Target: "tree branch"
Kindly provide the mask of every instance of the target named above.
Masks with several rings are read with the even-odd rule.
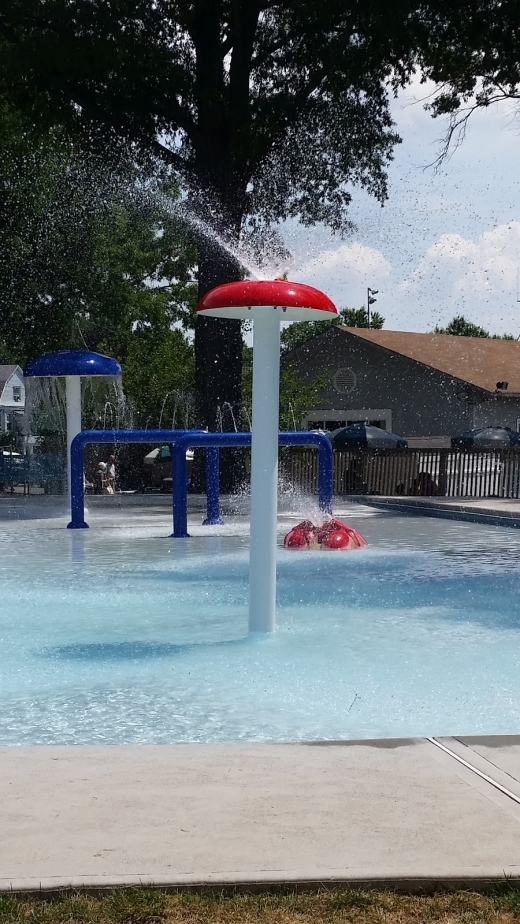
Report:
[[[520,92],[508,91],[497,83],[493,85],[501,92],[489,95],[477,94],[475,102],[451,115],[447,131],[442,141],[440,153],[431,163],[426,165],[425,169],[433,167],[437,172],[461,145],[465,139],[469,120],[474,112],[488,107],[493,104],[509,99],[514,100],[520,100]]]

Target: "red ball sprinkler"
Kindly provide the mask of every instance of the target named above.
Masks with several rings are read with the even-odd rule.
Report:
[[[284,547],[288,549],[351,550],[366,547],[368,544],[364,537],[355,529],[344,524],[339,520],[332,518],[318,527],[308,521],[304,521],[291,529],[284,538]]]

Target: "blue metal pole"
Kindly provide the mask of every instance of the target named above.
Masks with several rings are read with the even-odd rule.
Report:
[[[321,437],[319,444],[317,442],[318,452],[318,480],[319,506],[322,511],[332,515],[333,481],[333,451],[331,441],[323,434],[315,434]]]
[[[186,466],[186,451],[191,445],[186,443],[186,439],[182,436],[173,447],[172,462],[173,481],[172,488],[173,516],[173,530],[172,537],[179,538],[188,538],[189,536],[187,529],[187,489]]]
[[[322,511],[331,514],[332,510],[333,484],[333,454],[332,445],[328,437],[323,434],[304,431],[280,432],[279,439],[280,445],[291,445],[316,446],[318,453],[318,488],[319,506]]]
[[[84,529],[88,528],[88,524],[84,521],[84,467],[83,460],[85,443],[81,438],[81,432],[72,441],[70,447],[70,488],[71,520],[66,528],[71,529]]]
[[[187,492],[186,469],[186,451],[190,448],[201,448],[212,449],[214,453],[210,455],[207,461],[208,485],[206,526],[218,510],[218,518],[215,522],[223,522],[220,518],[219,487],[219,462],[218,447],[245,446],[250,445],[251,439],[251,433],[208,433],[204,431],[187,431],[184,435],[179,437],[174,447],[173,462],[175,475],[173,489],[174,530],[172,536],[176,538],[185,538],[189,537],[187,525]]]
[[[222,525],[224,521],[221,516],[220,507],[220,480],[219,449],[214,447],[208,447],[206,450],[206,484],[207,506],[207,516],[203,521],[203,525]]]

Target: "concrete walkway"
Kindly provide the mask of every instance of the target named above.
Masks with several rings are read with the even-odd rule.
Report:
[[[430,888],[436,884],[480,884],[505,877],[520,877],[520,737],[392,740],[275,745],[263,744],[91,747],[0,747],[0,872],[2,889],[51,889],[151,883],[164,886],[211,885],[267,886],[282,883],[327,883],[387,884],[414,889]]]
[[[379,497],[371,495],[353,495],[348,497],[338,498],[338,503],[342,506],[348,501],[388,509],[394,509],[398,512],[404,512],[414,515],[422,515],[443,517],[467,521],[514,527],[520,527],[520,499],[502,498],[414,497]]]

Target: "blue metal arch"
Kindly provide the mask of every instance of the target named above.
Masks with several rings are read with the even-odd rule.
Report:
[[[73,439],[70,450],[71,468],[71,520],[68,525],[68,529],[80,529],[89,528],[84,518],[84,467],[83,458],[85,445],[90,443],[105,444],[154,443],[171,444],[180,437],[193,433],[195,435],[198,431],[156,429],[154,430],[98,430],[82,431]]]
[[[173,538],[187,538],[187,502],[186,451],[190,448],[207,448],[207,517],[205,523],[220,523],[219,478],[219,449],[229,447],[245,447],[251,445],[251,432],[229,433],[208,433],[198,430],[158,430],[93,430],[80,432],[71,443],[71,519],[68,529],[84,529],[89,527],[84,518],[84,484],[83,480],[84,466],[83,462],[84,446],[90,443],[106,444],[129,443],[163,443],[172,444],[172,464]],[[305,431],[279,433],[279,445],[315,446],[318,450],[318,478],[319,506],[324,512],[332,513],[333,475],[333,454],[330,440],[323,434]]]
[[[210,448],[214,449],[251,446],[251,432],[228,433],[191,432],[187,433],[176,441],[172,452],[173,469],[176,474],[173,483],[174,538],[188,538],[187,524],[186,451],[190,448]],[[332,510],[333,478],[333,452],[330,440],[323,434],[307,431],[279,432],[279,445],[284,446],[296,445],[305,446],[315,446],[318,450],[318,485],[320,509],[330,514]],[[220,512],[218,478],[218,455],[217,464],[213,464],[208,472],[207,489],[207,524],[220,522]]]

